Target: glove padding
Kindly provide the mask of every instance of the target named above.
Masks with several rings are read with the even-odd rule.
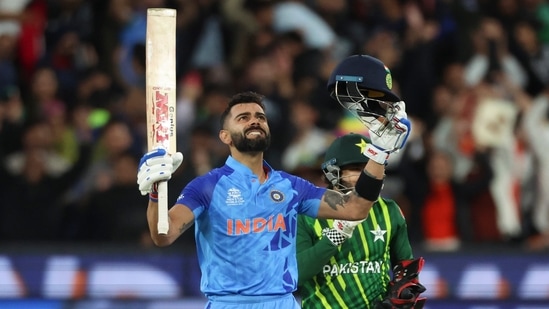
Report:
[[[355,221],[336,220],[333,221],[333,229],[326,229],[326,231],[323,231],[323,235],[329,239],[335,246],[339,246],[343,243],[348,239],[351,238],[355,227],[366,219]]]
[[[370,159],[381,164],[385,164],[390,154],[398,151],[404,147],[408,137],[411,132],[411,123],[407,117],[405,110],[405,102],[397,102],[392,108],[393,110],[390,114],[394,115],[385,123],[378,120],[373,121],[369,129],[369,135],[371,142],[365,150],[363,154]]]
[[[337,219],[333,221],[333,228],[346,238],[351,238],[354,230],[358,225],[362,223],[365,219],[361,220],[355,221],[337,220]]]
[[[141,194],[144,195],[155,192],[154,187],[157,182],[166,181],[170,179],[173,172],[175,172],[181,164],[183,160],[183,155],[179,152],[174,153],[173,155],[169,155],[166,149],[160,147],[154,149],[143,156],[140,161],[137,176],[137,181]]]
[[[390,119],[388,124],[383,124],[378,121],[374,122],[372,127],[370,130],[382,129],[381,126],[388,126],[384,130],[381,135],[374,134],[370,137],[374,145],[388,153],[391,153],[399,150],[403,148],[411,131],[411,123],[409,120],[405,111],[400,110]]]
[[[387,297],[381,302],[376,305],[375,309],[422,309],[427,299],[419,295],[427,290],[418,280],[418,276],[424,264],[424,259],[421,257],[416,259],[403,261],[394,267],[393,272],[393,280],[389,284]]]

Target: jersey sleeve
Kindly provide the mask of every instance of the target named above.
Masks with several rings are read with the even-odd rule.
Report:
[[[186,185],[177,199],[176,204],[181,204],[186,206],[191,209],[196,217],[197,217],[209,206],[211,199],[214,187],[216,182],[214,178],[205,176],[198,177],[194,179]]]
[[[294,176],[292,181],[294,190],[296,190],[300,197],[300,201],[298,211],[299,214],[304,214],[310,217],[315,218],[317,217],[321,199],[327,189],[320,187],[316,186],[310,182],[302,178]]]
[[[309,280],[322,271],[323,266],[337,253],[338,249],[327,237],[319,237],[315,232],[313,226],[317,220],[303,215],[298,215],[297,249],[298,277],[298,286]]]

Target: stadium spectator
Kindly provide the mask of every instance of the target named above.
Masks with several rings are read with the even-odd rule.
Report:
[[[424,170],[432,148],[450,153],[453,159],[453,182],[466,184],[475,172],[475,154],[485,151],[477,143],[476,129],[485,94],[491,93],[491,99],[504,100],[508,106],[516,106],[514,127],[507,143],[494,148],[489,153],[494,175],[486,200],[469,201],[468,207],[458,207],[458,215],[477,220],[480,215],[474,215],[479,204],[489,208],[481,211],[490,217],[485,230],[471,229],[473,235],[460,235],[463,247],[482,239],[492,239],[497,244],[508,244],[508,240],[521,241],[532,235],[543,244],[543,215],[538,215],[536,199],[543,197],[544,187],[530,184],[543,175],[543,165],[526,127],[544,119],[528,120],[546,91],[548,82],[548,1],[424,1],[420,2],[386,1],[287,1],[250,1],[244,0],[198,1],[145,0],[89,1],[0,0],[0,161],[3,166],[14,166],[14,158],[23,154],[23,133],[37,120],[47,119],[54,130],[43,142],[55,137],[56,160],[45,165],[63,166],[62,171],[78,160],[80,133],[90,134],[95,154],[106,157],[110,150],[99,147],[101,130],[111,116],[124,118],[138,142],[133,151],[143,153],[145,136],[144,84],[145,76],[145,12],[148,7],[163,6],[178,9],[177,38],[178,120],[179,149],[205,165],[217,165],[216,156],[225,154],[215,142],[191,154],[186,148],[197,136],[216,141],[217,123],[209,120],[220,112],[215,105],[232,93],[248,90],[265,92],[273,131],[281,136],[266,154],[273,166],[282,166],[282,154],[290,149],[292,101],[296,98],[307,100],[318,113],[315,126],[336,135],[357,131],[357,124],[326,93],[325,86],[331,71],[340,59],[351,53],[365,53],[377,56],[392,69],[394,90],[407,99],[407,109],[417,128],[425,127],[424,133],[402,153],[392,156],[386,178],[406,216],[413,245],[422,243],[420,214],[422,195],[414,190],[414,173]],[[64,201],[72,206],[83,202],[85,197],[72,192]],[[172,180],[182,185],[192,173],[201,173],[190,168]],[[520,96],[510,92],[513,87],[527,95],[532,103],[522,104]],[[535,145],[545,144],[547,137],[538,136]],[[69,240],[75,234],[70,232],[57,241]],[[95,130],[82,129],[87,121]],[[25,168],[20,156],[18,170]],[[504,83],[501,79],[509,79],[515,86]],[[213,155],[206,161],[203,157],[207,152]],[[494,237],[484,237],[489,229]],[[460,214],[465,208],[473,214]],[[91,169],[88,165],[83,168],[85,174]],[[500,168],[512,164],[512,169]]]

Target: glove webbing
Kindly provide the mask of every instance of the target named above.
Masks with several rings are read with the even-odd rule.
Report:
[[[324,231],[324,236],[328,238],[335,246],[340,246],[346,239],[347,238],[338,231],[334,229],[329,229]]]

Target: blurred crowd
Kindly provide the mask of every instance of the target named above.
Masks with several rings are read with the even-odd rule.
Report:
[[[170,202],[190,179],[224,163],[229,150],[218,141],[219,117],[229,96],[244,89],[264,93],[273,140],[265,158],[273,167],[297,174],[324,186],[320,166],[325,148],[335,137],[350,132],[365,133],[364,127],[330,98],[325,86],[331,70],[341,59],[352,54],[368,54],[380,59],[392,70],[394,89],[406,102],[407,111],[413,123],[413,132],[405,149],[390,158],[383,195],[397,200],[407,218],[411,242],[428,250],[454,251],[468,244],[507,244],[531,250],[549,249],[549,96],[549,0],[78,0],[0,0],[0,242],[75,242],[124,243],[151,246],[145,215],[147,200],[137,189],[136,172],[140,156],[146,151],[145,70],[146,9],[150,7],[177,8],[177,149],[185,154],[185,161],[169,183]],[[192,232],[177,241],[193,243]]]

